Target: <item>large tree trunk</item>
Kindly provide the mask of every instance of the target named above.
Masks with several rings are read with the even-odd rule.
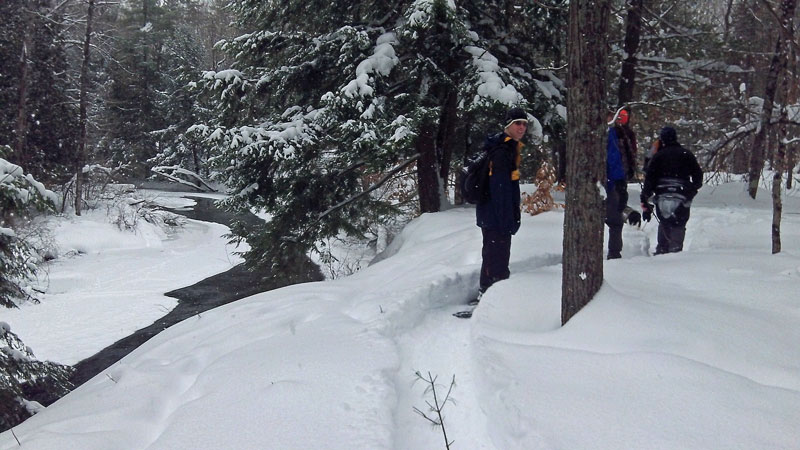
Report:
[[[618,90],[618,107],[625,105],[633,99],[637,60],[636,56],[640,41],[642,18],[643,0],[628,0],[628,12],[626,22],[626,31],[624,43],[624,50],[626,57],[622,64],[621,73]]]
[[[87,117],[88,95],[89,84],[88,75],[91,43],[92,23],[94,11],[94,0],[88,0],[88,5],[86,21],[86,30],[83,48],[83,58],[80,77],[79,110],[79,145],[75,168],[76,175],[75,190],[75,214],[81,216],[83,181],[84,176],[83,171],[87,158]]]
[[[605,141],[604,137],[605,97],[605,77],[607,62],[607,37],[609,18],[609,0],[590,1],[586,0],[572,0],[569,7],[569,49],[568,96],[567,171],[566,176],[567,188],[563,243],[562,286],[562,324],[564,324],[593,298],[602,285],[603,275],[603,207],[597,186],[605,184]]]
[[[420,209],[420,213],[435,212],[440,211],[440,201],[439,172],[437,163],[435,135],[436,126],[429,120],[423,123],[420,128],[416,143],[416,149],[420,156],[417,163],[418,188]]]
[[[776,42],[775,49],[766,81],[764,99],[760,122],[761,128],[754,138],[748,175],[749,182],[748,193],[755,200],[765,157],[765,143],[767,134],[769,130],[779,75],[785,69],[787,64],[788,46],[783,32],[781,32]],[[782,0],[781,5],[781,27],[791,27],[791,23],[796,7],[796,0]]]

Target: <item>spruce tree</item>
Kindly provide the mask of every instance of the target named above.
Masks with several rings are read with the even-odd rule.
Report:
[[[185,111],[179,78],[181,67],[196,66],[199,60],[197,45],[189,38],[187,27],[180,27],[181,15],[190,13],[196,2],[158,2],[154,0],[139,0],[121,8],[114,54],[109,69],[110,84],[104,104],[108,112],[107,136],[100,149],[100,155],[116,166],[121,165],[127,167],[130,173],[138,177],[150,176],[149,168],[157,161],[152,159],[164,151],[165,143],[164,132],[170,133],[170,127],[179,127],[191,118],[191,109]]]
[[[29,283],[36,269],[33,251],[16,232],[31,211],[51,209],[56,196],[32,177],[24,173],[22,168],[3,159],[2,155],[11,151],[9,146],[0,146],[0,307],[13,308],[21,301],[33,300]],[[41,406],[49,404],[66,394],[71,387],[69,380],[73,368],[50,362],[36,360],[31,349],[24,345],[6,322],[0,322],[0,432],[18,424],[37,411]]]
[[[38,361],[33,353],[11,329],[7,323],[0,321],[0,432],[15,426],[54,401],[68,393],[72,387],[69,378],[74,370],[72,367],[48,361]]]
[[[233,30],[225,25],[230,20],[226,11],[213,5],[206,5],[190,1],[174,7],[179,11],[174,27],[173,37],[165,43],[164,54],[171,63],[163,68],[164,89],[167,95],[162,96],[158,104],[164,115],[164,128],[154,131],[153,136],[160,142],[158,154],[146,162],[155,173],[191,184],[202,190],[210,189],[205,181],[210,179],[211,169],[208,164],[209,155],[206,146],[196,134],[186,132],[190,127],[199,122],[208,120],[210,113],[198,100],[195,83],[198,73],[215,68],[218,63],[217,54],[212,45],[224,37],[233,37]]]
[[[437,211],[447,206],[444,194],[453,162],[479,147],[487,133],[500,131],[503,114],[510,104],[523,106],[534,116],[531,140],[540,143],[545,133],[556,135],[564,128],[563,84],[553,69],[558,38],[552,37],[556,30],[543,27],[564,22],[563,14],[531,4],[520,10],[505,2],[475,1],[457,5],[443,0],[424,0],[400,2],[282,2],[278,4],[246,0],[231,2],[241,29],[248,33],[220,44],[233,61],[228,69],[206,72],[199,82],[214,118],[191,129],[212,145],[221,181],[233,190],[229,207],[263,209],[273,217],[257,234],[234,227],[234,235],[251,243],[247,258],[250,263],[262,263],[296,245],[298,251],[319,250],[318,242],[341,232],[360,237],[375,223],[385,223],[406,207],[406,214]],[[416,188],[418,203],[409,211],[409,203],[390,196],[385,184],[391,181]],[[528,38],[530,31],[551,37],[538,41]]]

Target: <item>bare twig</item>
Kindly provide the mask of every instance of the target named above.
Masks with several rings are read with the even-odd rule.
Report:
[[[455,376],[454,374],[444,399],[440,403],[436,390],[436,382],[438,376],[434,377],[429,371],[426,379],[418,370],[415,374],[419,380],[421,380],[428,384],[425,390],[425,394],[431,393],[433,397],[433,404],[426,400],[430,412],[436,412],[436,418],[429,417],[426,413],[413,406],[414,411],[427,420],[433,425],[441,427],[445,443],[446,449],[450,450],[450,445],[455,441],[449,441],[447,436],[442,413],[444,408],[448,401],[452,401],[450,397],[452,390],[455,385]]]
[[[12,435],[15,439],[18,444],[18,446],[21,446],[21,443],[15,433],[12,427],[10,430],[12,434]]]

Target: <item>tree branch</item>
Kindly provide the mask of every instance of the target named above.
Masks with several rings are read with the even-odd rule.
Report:
[[[790,43],[796,50],[800,50],[800,46],[798,44],[794,39],[793,34],[786,27],[786,25],[772,8],[770,4],[765,0],[761,0],[761,2],[770,14],[775,20],[779,27],[781,33],[786,41]]]
[[[331,207],[327,210],[323,212],[318,216],[317,220],[320,220],[331,213],[355,201],[377,189],[389,180],[392,176],[401,171],[406,167],[417,160],[421,155],[417,153],[388,172],[378,181],[367,189],[362,192]]]

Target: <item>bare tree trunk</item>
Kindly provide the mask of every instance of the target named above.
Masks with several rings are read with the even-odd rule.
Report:
[[[562,324],[566,324],[568,320],[590,301],[603,284],[603,206],[597,187],[605,183],[605,149],[604,142],[605,78],[608,51],[607,38],[610,11],[609,0],[572,0],[569,6],[568,93],[567,174],[566,209],[564,223],[562,276]]]
[[[467,165],[470,151],[472,148],[471,132],[474,120],[472,113],[467,111],[461,121],[458,127],[457,126],[458,131],[457,135],[460,149],[459,149],[458,153],[462,155],[461,166],[463,167]],[[462,171],[458,170],[455,175],[455,187],[454,204],[459,205],[464,204],[460,189],[462,178]]]
[[[439,171],[437,165],[435,134],[435,126],[432,121],[428,120],[421,125],[417,139],[416,146],[416,150],[421,155],[417,163],[417,169],[420,211],[421,213],[434,212],[440,211],[439,179]]]
[[[439,167],[440,186],[446,190],[448,183],[450,164],[452,157],[455,144],[455,133],[457,121],[457,104],[458,98],[456,90],[450,90],[446,96],[440,117],[437,139],[438,148],[442,150],[437,156]]]
[[[75,169],[76,173],[75,194],[75,214],[81,216],[83,181],[83,169],[86,163],[87,157],[87,117],[88,95],[89,84],[88,75],[90,56],[92,25],[94,10],[94,0],[88,0],[88,5],[86,21],[86,30],[83,48],[83,58],[80,77],[79,124],[79,145]]]
[[[618,90],[618,102],[617,106],[620,107],[630,102],[633,98],[637,60],[636,56],[640,41],[642,18],[643,0],[628,0],[628,12],[626,20],[626,31],[624,45],[624,50],[626,57],[622,64],[621,73]]]
[[[793,104],[797,102],[798,79],[797,74],[797,55],[795,47],[793,45],[788,65],[793,68],[791,71],[791,75],[786,78],[790,78],[789,83],[789,96],[785,103],[786,104]],[[793,175],[793,170],[796,163],[796,157],[797,151],[794,144],[786,149],[786,163],[785,167],[787,176],[786,185],[786,189],[788,190],[792,189]]]
[[[730,19],[733,7],[733,0],[727,0],[727,4],[724,16],[724,31],[723,38],[724,42],[728,43],[729,34],[731,25],[731,21]]]
[[[780,124],[779,140],[775,160],[772,187],[773,217],[771,230],[772,244],[772,253],[775,254],[781,252],[781,237],[780,232],[782,213],[782,200],[781,196],[783,168],[784,164],[786,147],[785,140],[788,133],[786,123]],[[781,119],[785,120],[787,117],[786,107],[781,107]]]
[[[780,52],[782,45],[779,38],[767,77],[759,130],[756,134],[752,146],[748,175],[749,184],[748,193],[755,200],[765,159],[765,150],[771,119],[774,102],[775,93],[777,88],[777,77],[780,70]]]
[[[18,85],[17,119],[15,128],[16,138],[14,149],[14,162],[25,167],[26,159],[25,147],[28,127],[27,122],[27,106],[28,88],[30,75],[29,58],[28,52],[32,48],[31,37],[32,32],[31,27],[31,20],[30,16],[34,12],[25,10],[22,14],[25,16],[24,33],[20,58],[20,79]]]
[[[732,171],[736,174],[747,174],[749,166],[749,157],[750,153],[744,144],[735,144],[733,151]],[[750,116],[749,99],[752,94],[751,88],[754,84],[754,73],[743,74],[746,88],[740,92],[740,97],[741,113],[738,118],[744,123],[748,121]],[[743,65],[751,68],[754,64],[752,54],[746,54]]]
[[[556,168],[556,176],[558,184],[565,184],[566,180],[566,142],[561,139],[552,139],[552,148],[553,156]]]
[[[748,175],[749,183],[748,191],[750,196],[755,199],[765,159],[765,142],[770,125],[775,96],[777,89],[778,75],[787,67],[788,43],[781,32],[775,44],[775,49],[766,81],[763,107],[761,117],[761,127],[754,139]],[[796,8],[796,0],[781,0],[781,27],[791,26],[791,22]]]
[[[780,88],[783,99],[777,136],[777,149],[774,158],[774,169],[772,189],[773,210],[772,233],[772,254],[780,253],[781,249],[781,234],[782,202],[781,193],[782,177],[786,161],[786,152],[788,132],[788,105],[791,99],[791,95],[789,86],[792,76],[788,73],[781,79]],[[785,41],[783,60],[785,70],[790,63],[794,64],[794,52],[789,41],[794,31],[792,13],[784,23],[788,36],[781,33],[780,39]]]

